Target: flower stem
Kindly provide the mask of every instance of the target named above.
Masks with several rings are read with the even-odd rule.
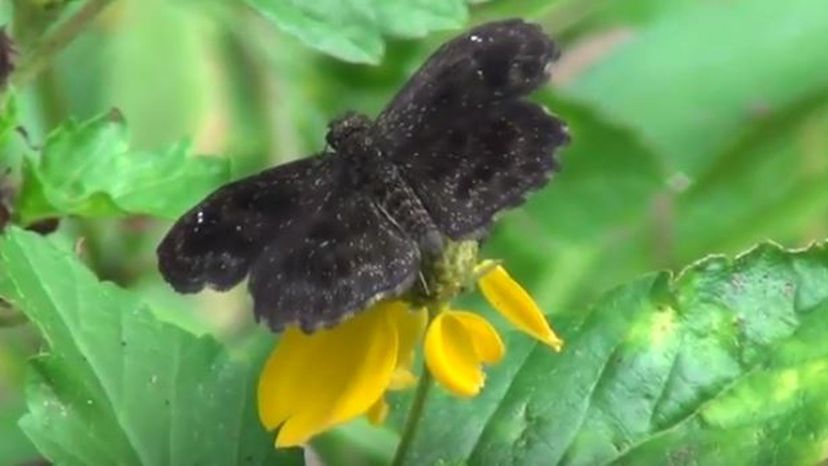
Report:
[[[28,322],[26,315],[16,310],[0,299],[0,328],[13,327],[24,324]]]
[[[401,438],[392,461],[392,466],[402,466],[406,460],[406,456],[416,434],[419,424],[424,412],[425,403],[432,384],[432,376],[424,362],[422,374],[419,379],[415,394],[408,412]]]
[[[430,390],[433,384],[433,377],[429,370],[424,359],[422,372],[417,385],[413,400],[409,408],[399,444],[396,449],[394,457],[391,463],[392,466],[401,466],[405,463],[407,454],[415,438],[420,421],[423,416],[426,401]],[[429,324],[440,313],[443,308],[443,304],[436,302],[427,305]]]
[[[12,82],[17,86],[21,86],[36,77],[49,63],[52,57],[72,41],[104,8],[114,0],[89,0],[70,17],[59,25],[52,31],[35,44],[31,51],[25,55],[23,60],[12,76]]]

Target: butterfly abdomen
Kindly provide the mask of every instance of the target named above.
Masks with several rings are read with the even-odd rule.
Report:
[[[443,243],[442,236],[433,220],[415,192],[406,181],[395,164],[383,156],[379,151],[366,148],[359,156],[361,160],[355,166],[361,172],[353,178],[356,183],[356,187],[370,197],[371,201],[384,216],[405,236],[415,241],[425,255],[437,255],[442,252]]]
[[[419,244],[421,252],[432,256],[439,255],[443,248],[443,240],[442,235],[428,212],[414,191],[404,179],[392,162],[383,159],[382,172],[371,188],[373,199],[379,209],[404,233]]]

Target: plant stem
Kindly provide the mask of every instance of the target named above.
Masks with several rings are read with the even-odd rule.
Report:
[[[52,57],[70,43],[104,8],[114,0],[89,0],[70,17],[59,25],[42,39],[36,43],[30,51],[26,53],[22,61],[12,76],[12,82],[17,86],[22,86],[37,76],[49,63]]]
[[[391,465],[394,466],[401,466],[405,463],[407,454],[416,435],[421,418],[423,417],[425,405],[429,392],[433,384],[433,377],[429,370],[424,359],[422,372],[417,385],[413,400],[409,408],[399,444],[396,449]],[[429,325],[441,311],[443,307],[440,303],[433,303],[426,306],[428,313]]]
[[[392,466],[401,466],[405,463],[406,456],[416,434],[418,426],[423,414],[426,400],[432,384],[432,376],[424,362],[423,370],[417,385],[415,394],[408,412],[401,438],[392,461]]]
[[[9,306],[4,301],[0,300],[0,328],[15,327],[27,323],[28,319],[26,315]]]

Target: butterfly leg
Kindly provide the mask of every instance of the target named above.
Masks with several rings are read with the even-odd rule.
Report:
[[[418,274],[418,279],[420,283],[421,288],[422,286],[423,295],[427,296],[431,296],[431,293],[428,285],[428,281],[422,271],[421,270]]]

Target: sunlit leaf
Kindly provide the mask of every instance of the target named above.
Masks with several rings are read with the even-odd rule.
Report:
[[[467,9],[465,0],[365,0],[357,2],[342,2],[334,0],[245,0],[282,30],[298,38],[307,45],[346,61],[361,63],[377,63],[384,53],[384,36],[410,38],[421,37],[432,31],[462,27],[467,18]]]
[[[828,329],[828,251],[823,244],[801,251],[787,251],[773,245],[763,245],[738,258],[711,257],[692,266],[674,280],[667,274],[650,275],[618,288],[606,295],[578,324],[558,326],[567,345],[559,355],[540,345],[518,344],[502,367],[492,371],[481,399],[463,404],[438,390],[432,399],[408,464],[432,464],[439,461],[480,465],[519,464],[670,464],[816,464],[824,454],[823,446],[828,439],[828,341],[823,337]]]
[[[17,213],[24,222],[52,216],[75,215],[94,217],[105,217],[132,214],[148,214],[165,218],[175,218],[228,178],[228,162],[218,157],[191,157],[186,143],[179,143],[165,150],[153,151],[140,151],[129,148],[127,129],[119,113],[114,111],[81,123],[69,121],[50,134],[39,155],[32,155],[24,160],[24,184],[17,202]]]

